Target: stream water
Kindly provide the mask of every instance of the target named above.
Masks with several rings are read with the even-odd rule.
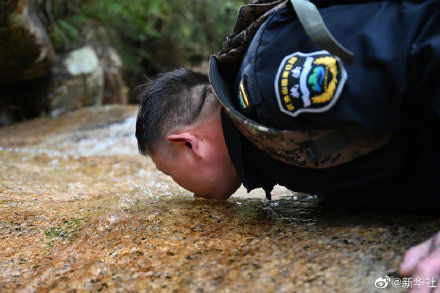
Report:
[[[265,199],[263,191],[257,190],[248,194],[241,188],[230,200],[223,202],[197,199],[156,170],[151,160],[138,154],[134,134],[136,107],[124,106],[105,106],[85,109],[55,117],[46,117],[0,129],[0,292],[71,291],[149,292],[153,291],[226,292],[323,292],[375,292],[374,282],[378,277],[395,274],[405,250],[438,230],[440,218],[427,215],[403,215],[323,205],[316,196],[295,193],[281,187],[276,188],[271,203]],[[404,289],[394,288],[398,293]]]

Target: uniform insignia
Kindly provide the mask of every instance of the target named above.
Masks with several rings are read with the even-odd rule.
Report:
[[[244,85],[243,80],[241,80],[239,86],[239,98],[240,106],[241,106],[243,110],[247,111],[249,110],[251,106],[250,101],[246,92]]]
[[[339,97],[347,77],[346,71],[340,59],[326,51],[318,51],[320,52],[306,53],[297,52],[285,57],[281,63],[278,70],[275,81],[275,92],[281,111],[287,115],[295,117],[303,112],[324,112],[328,110],[335,104]]]

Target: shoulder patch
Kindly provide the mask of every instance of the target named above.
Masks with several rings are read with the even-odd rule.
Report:
[[[327,51],[317,51],[319,52],[305,53],[297,52],[287,56],[283,59],[279,67],[275,80],[275,93],[281,111],[287,115],[295,117],[304,112],[324,112],[329,110],[337,101],[347,78],[347,74],[342,62],[337,56],[332,55]]]
[[[251,103],[246,91],[243,79],[240,81],[238,95],[239,103],[241,107],[244,111],[248,111],[251,107]]]

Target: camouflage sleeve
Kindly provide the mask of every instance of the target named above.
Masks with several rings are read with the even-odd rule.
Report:
[[[254,0],[249,4],[242,6],[239,11],[235,25],[234,24],[233,34],[226,38],[226,41],[222,49],[217,56],[220,63],[231,63],[241,61],[246,50],[260,26],[262,25],[267,18],[286,5],[290,0]]]

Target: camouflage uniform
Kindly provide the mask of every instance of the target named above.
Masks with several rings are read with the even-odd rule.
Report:
[[[268,1],[260,0],[256,0],[251,3],[243,6],[239,10],[237,19],[231,36],[227,37],[226,41],[222,49],[218,54],[218,59],[220,63],[228,63],[239,62],[241,61],[246,50],[260,26],[266,21],[266,19],[280,9],[286,6],[289,1],[287,0]]]

